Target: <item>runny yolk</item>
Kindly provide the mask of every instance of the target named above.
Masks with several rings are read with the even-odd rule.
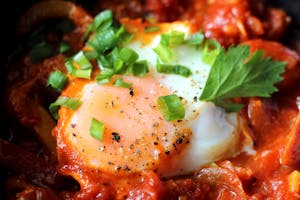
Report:
[[[58,146],[66,144],[80,155],[75,156],[81,160],[81,164],[93,169],[102,170],[106,172],[117,173],[136,172],[141,170],[150,169],[162,174],[168,167],[168,162],[173,156],[181,151],[185,144],[189,143],[190,130],[185,129],[180,122],[167,122],[161,114],[157,106],[157,100],[159,96],[169,95],[169,91],[158,83],[152,76],[148,75],[145,77],[121,76],[123,80],[133,84],[131,89],[119,87],[109,84],[102,85],[92,82],[81,80],[74,80],[68,85],[73,85],[65,89],[63,95],[72,97],[76,96],[81,99],[82,104],[75,112],[64,108],[60,109],[59,116],[64,116],[58,123]],[[104,124],[105,128],[102,142],[92,137],[89,130],[91,123],[93,117]],[[75,84],[80,85],[81,81],[81,87],[74,87]]]

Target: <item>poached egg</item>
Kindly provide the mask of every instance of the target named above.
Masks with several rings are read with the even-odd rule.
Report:
[[[94,81],[75,78],[71,78],[67,87],[62,91],[62,96],[79,98],[83,104],[76,110],[72,111],[62,106],[59,111],[59,121],[53,132],[57,139],[58,151],[60,163],[66,156],[71,161],[74,168],[81,168],[95,170],[111,174],[120,174],[120,176],[145,170],[152,170],[161,177],[168,177],[190,173],[210,163],[236,156],[243,151],[252,152],[252,141],[244,130],[243,123],[238,113],[227,113],[212,103],[198,101],[210,70],[210,66],[202,61],[202,50],[186,44],[175,45],[171,47],[173,55],[170,64],[178,64],[186,66],[192,71],[192,75],[187,78],[179,75],[157,73],[156,66],[158,56],[153,49],[160,43],[161,34],[173,31],[179,31],[185,33],[185,37],[190,36],[192,28],[189,22],[178,22],[158,24],[160,30],[148,33],[144,31],[145,25],[139,20],[124,19],[121,22],[134,37],[124,46],[135,51],[139,56],[139,60],[147,60],[149,71],[144,77],[125,75],[114,75],[108,84],[99,84]],[[182,120],[170,121],[165,120],[158,107],[157,102],[158,97],[174,94],[180,97],[185,109],[185,115]],[[97,140],[90,135],[89,129],[93,118],[103,123],[105,127],[102,141]],[[112,84],[117,77],[133,85],[130,89],[116,86]],[[76,169],[71,175],[80,182],[80,172]],[[60,166],[71,164],[66,162]]]

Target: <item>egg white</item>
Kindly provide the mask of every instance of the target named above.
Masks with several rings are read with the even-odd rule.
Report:
[[[128,44],[128,47],[138,52],[140,59],[149,61],[150,73],[154,75],[163,86],[167,87],[172,94],[176,94],[183,98],[184,105],[186,113],[184,118],[185,126],[192,130],[192,135],[190,139],[190,143],[186,146],[184,151],[174,158],[170,159],[170,166],[163,172],[165,176],[170,176],[190,173],[198,169],[206,164],[234,156],[241,152],[242,147],[238,144],[242,138],[242,133],[241,124],[239,121],[237,113],[227,113],[222,109],[216,106],[212,103],[204,102],[198,100],[204,87],[211,67],[202,61],[202,51],[194,46],[185,44],[181,45],[175,45],[170,47],[173,54],[170,64],[179,64],[187,67],[192,71],[192,75],[187,78],[178,75],[158,73],[155,68],[156,63],[159,59],[157,54],[152,50],[158,45],[161,35],[155,36],[150,44],[144,45],[143,41],[134,41]],[[190,34],[190,27],[185,24],[176,24],[170,25],[169,32],[174,31],[184,32],[187,38]],[[247,148],[253,153],[252,142],[248,140],[243,148]]]

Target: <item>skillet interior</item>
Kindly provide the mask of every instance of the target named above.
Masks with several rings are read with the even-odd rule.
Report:
[[[0,15],[1,15],[2,32],[1,34],[3,38],[2,43],[2,50],[0,55],[1,73],[1,90],[2,94],[3,94],[5,74],[6,68],[6,64],[8,57],[15,47],[17,43],[15,32],[15,25],[18,18],[24,10],[25,10],[38,0],[29,0],[25,1],[15,0],[11,0],[5,2],[1,7],[2,11]],[[270,3],[276,7],[282,8],[288,12],[288,13],[293,19],[292,25],[289,29],[287,35],[282,42],[293,48],[297,47],[292,46],[297,38],[300,39],[300,14],[299,16],[300,8],[300,1],[292,0],[270,0]],[[1,96],[0,117],[1,137],[5,138],[9,137],[9,129],[6,125],[8,122],[7,114],[5,112],[5,107],[3,101],[3,95]],[[3,190],[4,188],[4,182],[9,173],[6,169],[0,167],[0,194],[0,199],[5,199]],[[91,4],[92,0],[85,1],[77,1],[77,3],[82,4],[87,7]],[[1,145],[0,147],[0,157],[1,155]],[[8,10],[8,14],[6,14]]]

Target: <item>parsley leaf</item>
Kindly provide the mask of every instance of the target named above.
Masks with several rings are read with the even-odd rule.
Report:
[[[283,62],[273,61],[269,58],[263,58],[263,51],[256,51],[253,55],[249,56],[250,52],[249,46],[239,45],[235,47],[231,46],[226,54],[225,48],[222,48],[217,56],[208,76],[206,83],[199,100],[210,101],[223,108],[228,112],[232,112],[240,110],[242,108],[242,104],[236,104],[228,100],[231,98],[244,97],[269,97],[278,90],[274,85],[282,80],[280,74],[284,72],[286,63]]]

